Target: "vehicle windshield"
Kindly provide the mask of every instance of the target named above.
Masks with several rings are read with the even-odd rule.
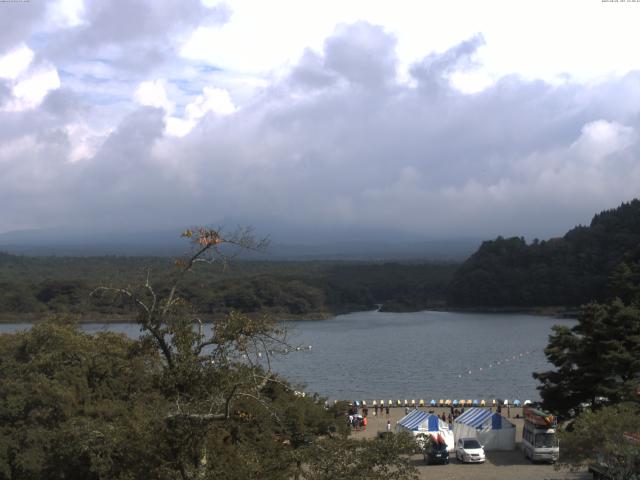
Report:
[[[463,444],[463,448],[468,449],[479,449],[482,447],[481,446],[477,440],[471,439],[469,440],[464,440]]]
[[[552,433],[541,433],[535,435],[535,447],[544,447],[549,448],[557,446],[557,439],[556,434]]]
[[[446,444],[442,443],[432,443],[432,450],[437,451],[446,451],[447,449],[447,448]]]

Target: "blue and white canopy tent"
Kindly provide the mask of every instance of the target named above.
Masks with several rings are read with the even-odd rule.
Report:
[[[500,414],[485,408],[470,408],[454,420],[454,435],[455,439],[470,437],[475,438],[484,446],[485,450],[512,450],[515,448],[516,426],[510,422]]]
[[[436,438],[439,434],[443,438],[447,445],[447,450],[451,452],[455,451],[454,437],[453,432],[449,429],[449,425],[436,415],[415,409],[397,422],[396,427],[396,432],[405,431],[409,431],[415,436],[422,434],[427,434]]]

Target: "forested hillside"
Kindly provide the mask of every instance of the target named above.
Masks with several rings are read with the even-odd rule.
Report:
[[[373,263],[317,261],[305,262],[236,261],[223,271],[220,265],[207,265],[185,278],[181,286],[181,295],[204,314],[226,313],[232,310],[248,313],[271,313],[282,317],[313,318],[338,313],[375,308],[375,304],[385,304],[386,309],[398,311],[414,310],[443,305],[446,297],[446,288],[458,264],[448,263]],[[160,289],[168,288],[175,270],[172,259],[159,257],[27,257],[0,253],[0,312],[5,321],[10,321],[18,315],[38,318],[47,313],[73,313],[97,320],[116,315],[130,316],[131,312],[126,304],[112,298],[92,297],[91,292],[97,287],[142,283],[149,271]]]
[[[207,265],[181,282],[181,295],[206,316],[237,311],[248,313],[268,313],[284,318],[314,318],[352,311],[371,309],[380,303],[386,311],[412,311],[430,308],[490,308],[571,307],[606,298],[612,274],[627,253],[640,244],[640,200],[635,200],[596,215],[589,226],[577,226],[561,238],[528,243],[522,238],[501,238],[486,242],[462,265],[444,262],[364,262],[308,261],[304,262],[236,261],[223,271],[220,265]],[[10,321],[18,315],[39,318],[48,313],[72,313],[99,320],[115,314],[131,316],[127,306],[111,299],[91,297],[91,291],[100,286],[111,286],[123,281],[129,284],[141,283],[149,271],[161,289],[170,285],[175,268],[171,259],[164,257],[31,257],[0,253],[0,318]]]
[[[569,231],[564,237],[543,241],[534,240],[530,245],[522,238],[501,238],[484,242],[480,247],[457,271],[449,288],[448,301],[450,306],[463,307],[504,307],[577,306],[593,300],[601,300],[606,298],[609,278],[626,254],[640,243],[640,201],[636,199],[615,209],[604,211],[594,216],[589,226],[579,226]]]

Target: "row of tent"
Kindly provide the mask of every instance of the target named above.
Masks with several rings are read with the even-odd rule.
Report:
[[[396,427],[396,431],[409,431],[415,436],[422,434],[427,434],[436,438],[438,434],[446,441],[448,452],[453,452],[455,448],[455,441],[460,438],[476,438],[486,450],[513,450],[515,447],[516,427],[500,414],[486,409],[478,408],[470,408],[454,420],[452,428],[444,421],[436,415],[419,410],[413,410],[407,415],[398,421]]]
[[[415,407],[416,405],[423,407],[428,405],[434,407],[438,406],[443,407],[447,406],[460,407],[480,407],[501,405],[518,407],[522,405],[528,405],[532,403],[530,400],[521,401],[516,399],[511,402],[507,399],[503,400],[492,399],[490,403],[483,399],[481,400],[474,399],[474,400],[441,399],[437,401],[434,398],[427,403],[421,398],[417,403],[415,399],[408,401],[406,398],[403,403],[399,398],[394,404],[394,400],[390,400],[385,404],[384,400],[377,401],[373,400],[371,405],[375,407],[377,405],[385,407],[385,405],[391,407],[396,406],[400,407],[405,406],[410,406]],[[357,406],[367,406],[366,400],[360,401],[357,400],[353,402]]]

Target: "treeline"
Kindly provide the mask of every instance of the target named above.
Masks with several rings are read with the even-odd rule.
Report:
[[[485,242],[463,265],[442,262],[386,263],[319,261],[296,262],[236,261],[226,270],[217,264],[209,265],[186,277],[180,286],[180,294],[201,313],[213,315],[233,311],[276,314],[282,317],[311,318],[353,311],[372,309],[380,303],[386,311],[414,311],[431,308],[503,308],[574,307],[593,301],[602,301],[610,292],[610,281],[627,253],[640,244],[640,200],[635,200],[596,215],[589,226],[577,226],[561,238],[527,243],[523,237],[503,238]],[[170,259],[159,257],[28,257],[0,253],[0,312],[6,321],[17,314],[72,313],[98,318],[115,314],[130,315],[129,307],[110,295],[90,296],[93,290],[101,286],[140,285],[150,274],[158,293],[165,293],[174,280],[176,271]]]
[[[449,263],[429,263],[411,264],[397,263],[299,262],[237,261],[224,270],[218,265],[209,265],[186,277],[179,291],[200,313],[213,315],[234,310],[246,313],[267,313],[296,318],[314,317],[375,308],[375,304],[384,304],[386,310],[397,311],[417,310],[445,304],[447,286],[458,265]],[[14,314],[68,313],[93,316],[97,319],[115,314],[126,316],[131,314],[129,306],[118,297],[111,295],[90,295],[96,288],[142,284],[149,274],[159,295],[165,292],[173,282],[176,271],[170,259],[157,257],[26,257],[0,253],[0,310],[8,320]]]
[[[602,301],[608,294],[610,277],[623,260],[626,254],[640,244],[640,201],[636,199],[617,208],[595,215],[589,226],[579,226],[569,231],[564,237],[543,241],[534,240],[530,245],[522,238],[501,238],[484,242],[477,251],[457,270],[448,290],[448,305],[459,307],[511,307],[578,306],[591,301]]]
[[[640,432],[640,246],[630,251],[614,270],[605,302],[593,302],[581,307],[574,325],[557,325],[553,327],[545,353],[550,369],[532,374],[539,382],[538,388],[545,408],[567,420],[570,427],[560,432],[561,462],[580,467],[595,461],[603,474],[600,478],[632,480],[640,478],[640,449],[629,437],[629,432]]]

